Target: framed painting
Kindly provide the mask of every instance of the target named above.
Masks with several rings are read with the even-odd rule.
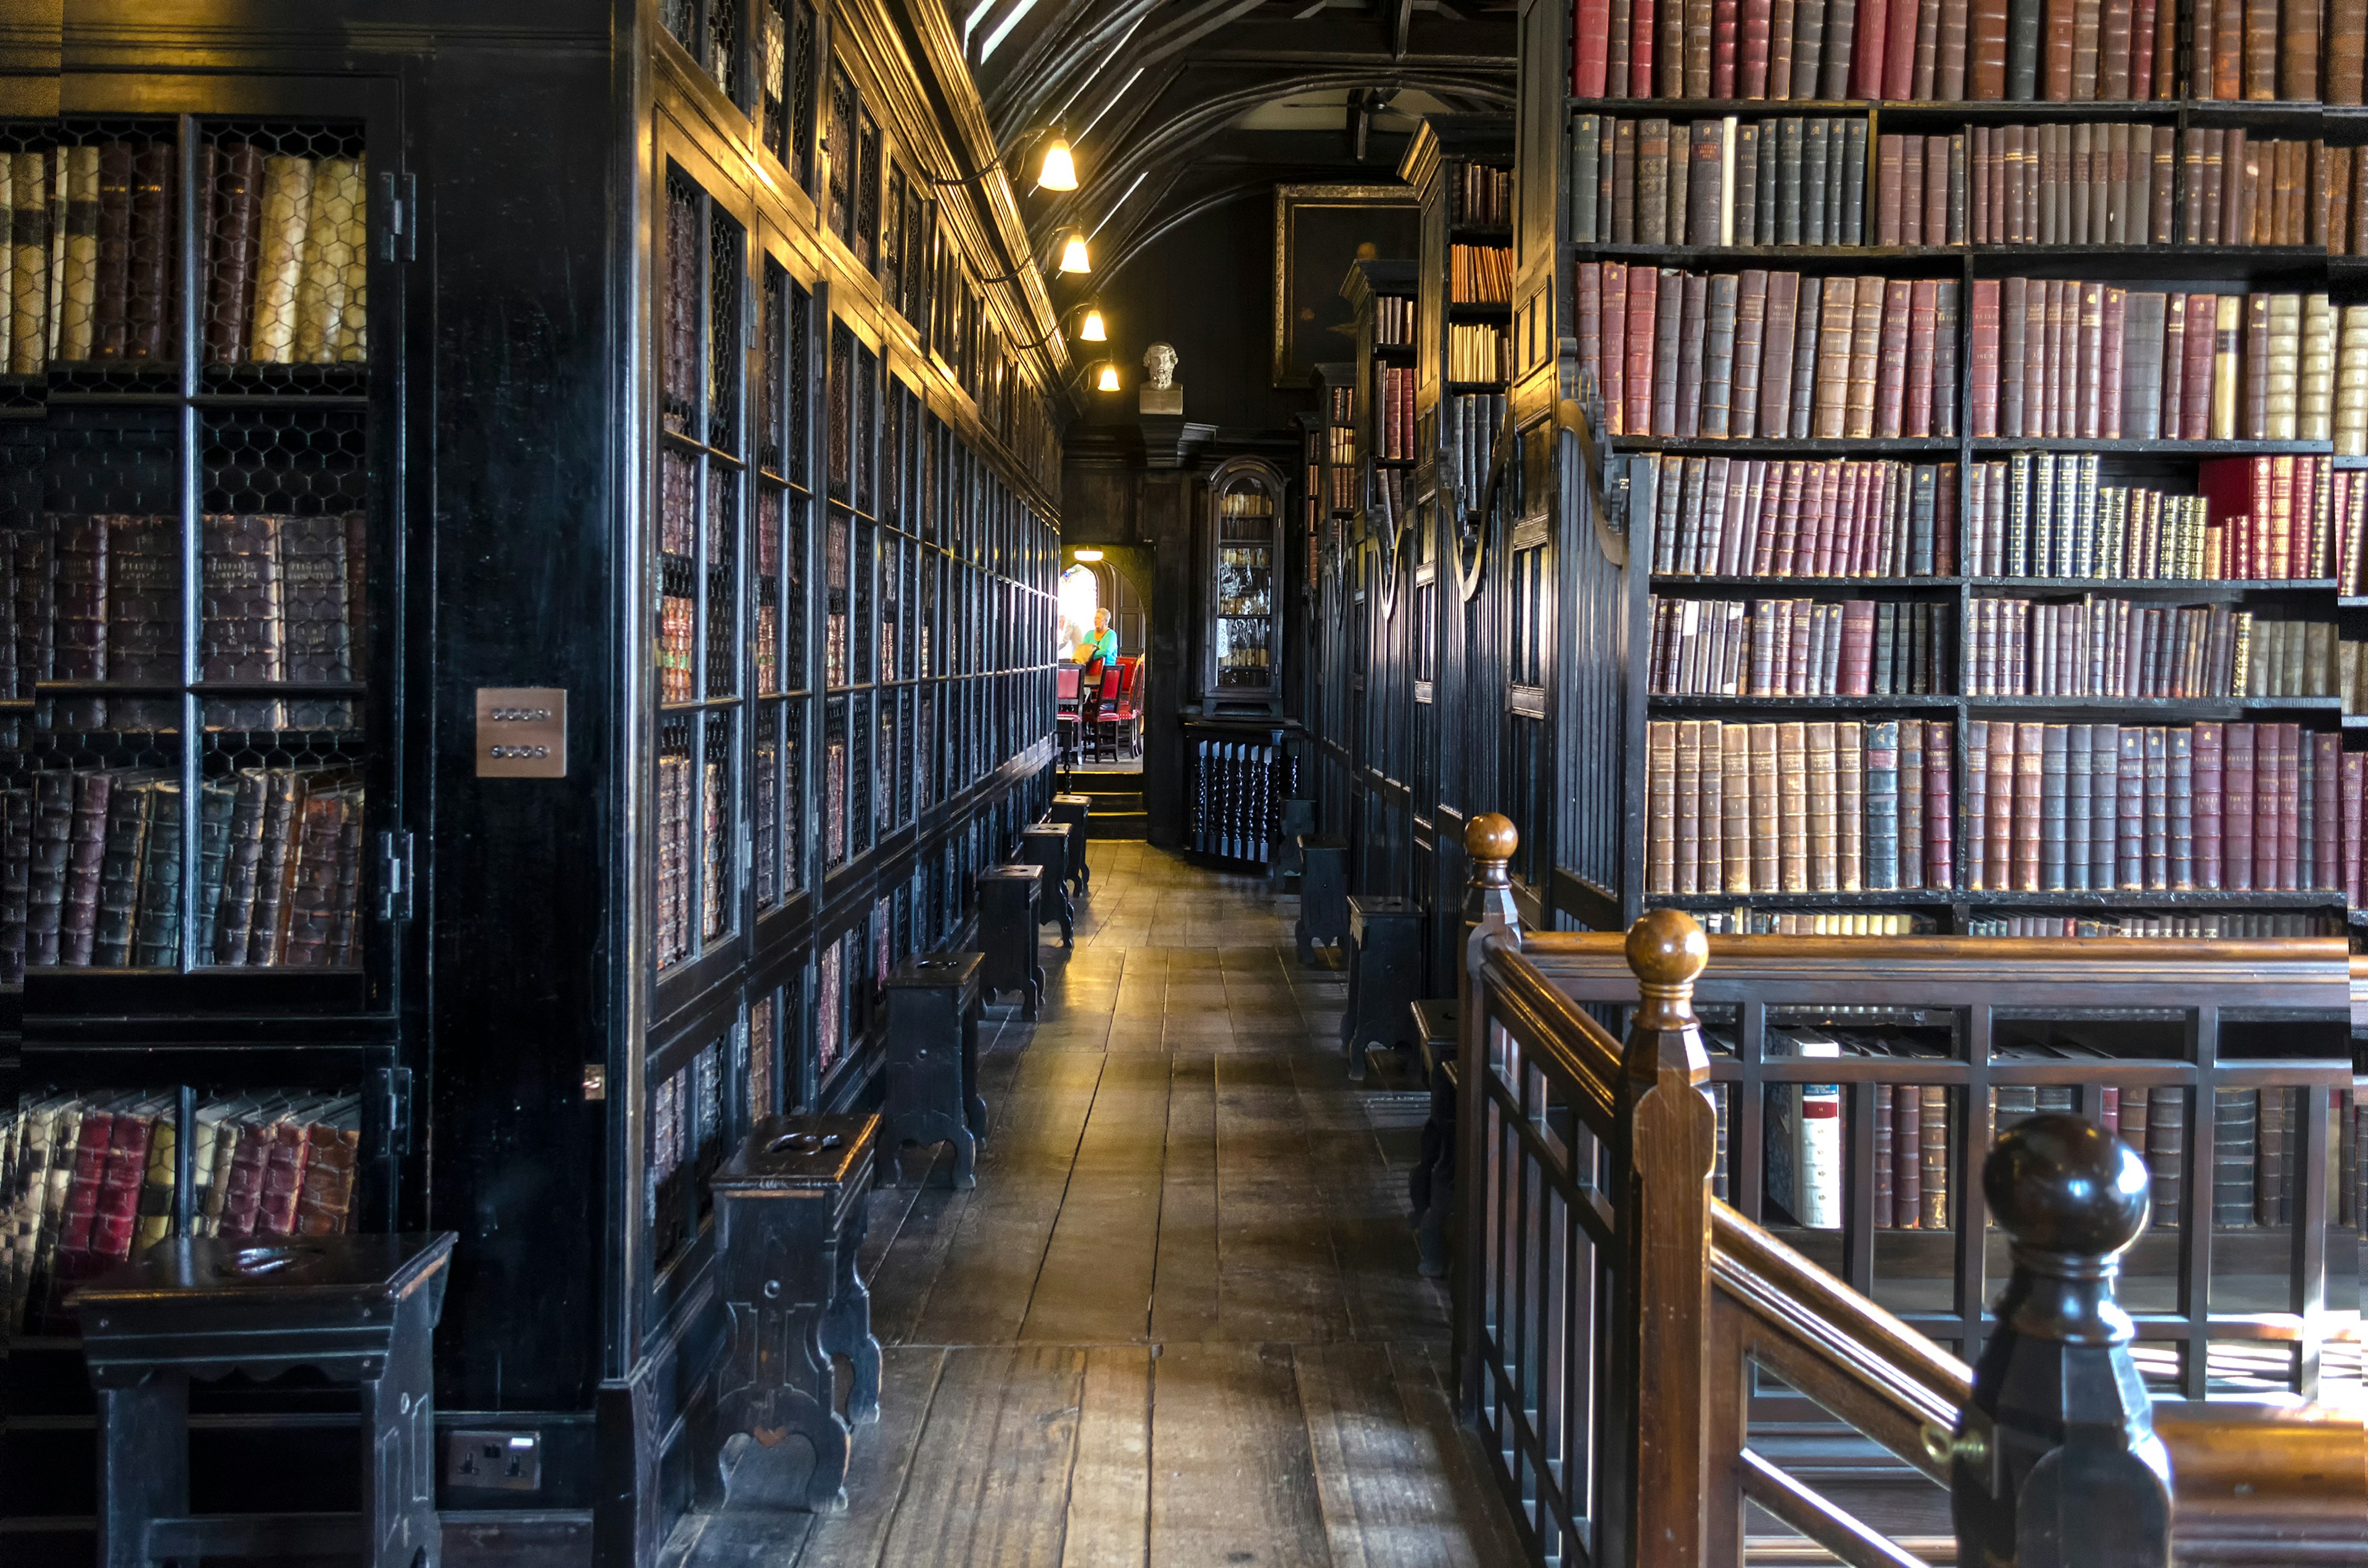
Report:
[[[1275,187],[1274,385],[1305,386],[1316,364],[1350,358],[1355,339],[1352,314],[1339,290],[1351,264],[1357,260],[1417,258],[1419,244],[1419,205],[1413,188],[1402,185],[1285,184]]]

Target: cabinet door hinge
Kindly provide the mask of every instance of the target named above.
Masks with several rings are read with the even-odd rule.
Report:
[[[417,259],[418,202],[416,175],[381,171],[379,176],[381,213],[379,225],[381,259],[388,261],[414,261]]]
[[[414,897],[414,835],[408,830],[382,831],[379,835],[380,883],[380,918],[385,922],[406,921],[413,917]]]

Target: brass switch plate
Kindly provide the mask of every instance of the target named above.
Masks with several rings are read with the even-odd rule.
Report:
[[[563,778],[567,772],[566,723],[566,692],[564,688],[483,687],[476,691],[475,774],[481,778]]]

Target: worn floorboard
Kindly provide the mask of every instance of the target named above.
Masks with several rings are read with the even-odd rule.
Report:
[[[1438,1369],[1447,1362],[1445,1296],[1417,1275],[1404,1189],[1418,1114],[1343,1077],[1337,1032],[1345,987],[1328,958],[1302,970],[1291,940],[1292,902],[1269,898],[1263,881],[1218,876],[1134,841],[1094,844],[1095,890],[1080,901],[1078,949],[1049,949],[1042,1018],[1028,1024],[1008,1005],[992,1009],[982,1033],[982,1087],[995,1122],[972,1192],[952,1189],[950,1151],[911,1152],[912,1186],[874,1190],[862,1267],[885,1354],[881,1422],[857,1430],[844,1514],[809,1517],[734,1509],[686,1518],[669,1541],[665,1568],[1148,1568],[1498,1567],[1521,1558],[1473,1437],[1456,1424]]]

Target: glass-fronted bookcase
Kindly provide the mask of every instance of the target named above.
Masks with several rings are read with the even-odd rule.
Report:
[[[1206,646],[1203,676],[1204,698],[1212,710],[1241,703],[1269,704],[1279,701],[1282,691],[1281,585],[1284,483],[1277,471],[1259,459],[1233,459],[1219,467],[1209,482]]]

